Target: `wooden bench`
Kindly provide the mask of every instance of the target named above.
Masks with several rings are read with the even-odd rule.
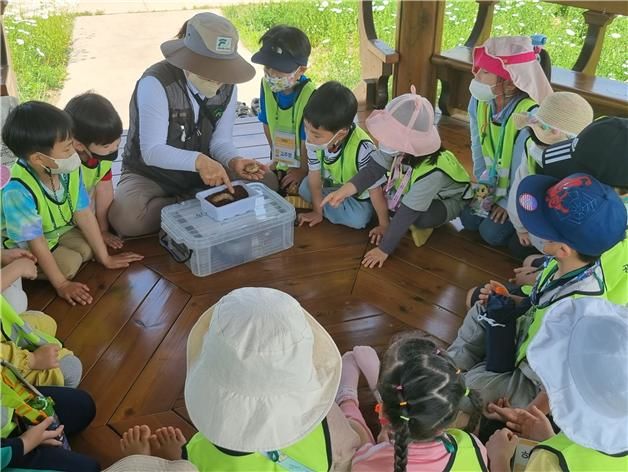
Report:
[[[551,2],[564,4],[587,9],[583,14],[588,25],[588,31],[579,57],[572,69],[552,67],[551,82],[555,91],[570,91],[580,94],[592,105],[596,116],[605,115],[628,116],[628,84],[614,80],[595,76],[595,71],[601,51],[606,27],[618,15],[628,15],[628,4],[624,2]],[[464,45],[434,54],[431,60],[436,69],[436,74],[442,85],[441,94],[438,100],[439,107],[445,115],[455,115],[466,110],[470,97],[468,86],[473,76],[471,72],[473,47],[481,44],[490,36],[494,5],[498,2],[478,0],[479,6],[478,13],[472,32]]]

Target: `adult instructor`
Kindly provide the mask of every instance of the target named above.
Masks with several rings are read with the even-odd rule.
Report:
[[[227,19],[211,13],[199,13],[186,22],[175,39],[162,43],[161,50],[166,59],[148,68],[137,83],[130,104],[130,122],[127,141],[123,155],[123,172],[109,212],[110,223],[120,236],[139,236],[159,231],[161,208],[179,200],[193,197],[195,192],[206,187],[224,184],[231,190],[230,176],[251,180],[263,180],[268,168],[250,159],[240,158],[232,140],[232,132],[236,114],[237,88],[234,84],[246,82],[254,77],[255,69],[237,53],[238,34],[235,28]]]

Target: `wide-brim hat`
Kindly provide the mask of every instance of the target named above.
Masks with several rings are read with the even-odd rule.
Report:
[[[513,118],[515,125],[518,129],[530,127],[538,139],[544,143],[550,145],[563,141],[565,137],[572,138],[576,136],[592,122],[594,114],[592,108],[588,102],[579,95],[571,92],[556,92],[547,96],[536,110],[529,112],[514,113]],[[551,131],[557,131],[563,134]]]
[[[131,455],[118,461],[102,472],[198,472],[197,466],[186,460],[182,460],[170,461],[157,457],[145,455]]]
[[[434,122],[434,111],[430,102],[425,98],[417,94],[413,85],[410,92],[399,96],[390,101],[383,110],[374,110],[366,120],[366,126],[370,134],[384,147],[415,156],[424,156],[429,155],[439,150],[442,143]]]
[[[194,16],[187,22],[185,38],[170,40],[161,44],[161,51],[168,62],[178,68],[189,71],[206,79],[227,84],[235,84],[250,81],[255,75],[255,68],[237,53],[237,48],[239,37],[238,32],[230,21],[216,14],[205,12]]]
[[[555,422],[569,439],[581,446],[610,454],[616,454],[628,451],[628,341],[628,308],[614,304],[601,298],[568,298],[557,303],[545,314],[541,327],[531,342],[527,351],[528,362],[543,383],[549,398],[551,412]]]
[[[526,92],[536,103],[541,103],[549,94],[553,93],[550,83],[543,70],[537,58],[537,50],[533,47],[531,38],[524,36],[491,37],[481,46],[475,48],[473,52],[473,72],[480,68],[505,78],[509,78],[519,90]]]
[[[301,440],[323,421],[333,404],[340,380],[341,356],[333,340],[321,325],[291,296],[275,289],[247,287],[235,290],[225,296],[203,314],[190,332],[187,345],[187,374],[185,386],[185,401],[188,413],[195,427],[213,444],[231,450],[245,452],[265,452],[287,447]]]

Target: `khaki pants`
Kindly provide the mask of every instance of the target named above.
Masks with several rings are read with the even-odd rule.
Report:
[[[178,201],[177,196],[168,195],[155,181],[135,173],[127,172],[122,175],[114,194],[114,199],[109,209],[108,218],[111,225],[120,237],[134,237],[157,233],[161,226],[161,211],[165,206],[170,205]],[[262,182],[275,191],[278,187],[276,176],[269,171]],[[232,173],[228,171],[230,178],[236,179]]]
[[[82,264],[93,258],[93,253],[91,248],[78,228],[73,228],[60,237],[58,246],[52,252],[53,257],[58,267],[65,278],[71,280],[75,277]],[[38,279],[48,279],[45,275],[38,266]]]

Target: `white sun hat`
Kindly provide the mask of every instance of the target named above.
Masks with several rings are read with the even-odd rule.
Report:
[[[191,462],[184,460],[169,461],[158,457],[143,455],[130,455],[118,461],[102,472],[198,472],[198,470]]]
[[[616,305],[603,298],[570,298],[560,301],[545,314],[541,327],[528,348],[527,357],[530,365],[541,380],[547,392],[554,421],[568,438],[578,445],[608,454],[617,454],[628,450],[628,307]]]
[[[291,296],[275,289],[246,287],[230,292],[204,313],[192,329],[187,342],[187,374],[185,386],[185,401],[188,413],[194,425],[209,441],[220,447],[243,452],[267,452],[287,447],[299,441],[316,428],[325,418],[333,404],[340,380],[341,356],[333,340],[320,324]]]

